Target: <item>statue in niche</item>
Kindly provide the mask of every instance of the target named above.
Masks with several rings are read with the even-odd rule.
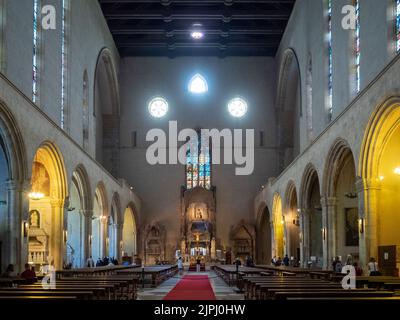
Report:
[[[29,224],[30,228],[39,228],[40,226],[40,213],[36,210],[32,210],[30,214],[30,219]]]
[[[203,214],[201,209],[199,208],[198,208],[195,215],[195,219],[199,219],[199,220],[203,219]]]

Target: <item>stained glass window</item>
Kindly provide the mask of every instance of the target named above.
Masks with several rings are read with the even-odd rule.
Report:
[[[34,103],[38,103],[39,93],[39,60],[40,30],[40,24],[39,20],[40,8],[40,0],[34,0],[33,5],[33,49],[32,72],[32,100]]]
[[[207,189],[211,189],[211,161],[209,141],[209,137],[201,135],[199,130],[198,134],[197,147],[189,146],[187,151],[186,164],[186,183],[187,189],[191,189],[198,186]]]
[[[327,11],[328,25],[327,39],[328,47],[328,111],[330,119],[332,119],[333,109],[333,68],[332,47],[332,0],[327,0],[327,5],[328,13]]]
[[[396,5],[395,12],[395,19],[396,27],[395,31],[396,37],[396,52],[399,53],[400,51],[400,0],[395,0],[395,7]]]
[[[67,47],[68,43],[67,34],[67,19],[69,7],[69,0],[62,0],[62,15],[61,24],[62,22],[61,31],[62,36],[61,43],[61,128],[65,130],[66,124],[67,100]]]
[[[360,47],[360,7],[359,0],[354,0],[356,19],[355,40],[355,72],[356,88],[356,92],[359,93],[360,91],[360,58],[361,54]]]

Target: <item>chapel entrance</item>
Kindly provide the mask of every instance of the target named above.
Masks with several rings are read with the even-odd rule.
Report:
[[[201,187],[197,187],[193,189],[185,190],[182,194],[182,201],[181,244],[181,253],[184,261],[194,266],[199,258],[203,264],[216,260],[216,247],[215,212],[215,192],[212,190],[207,190]]]

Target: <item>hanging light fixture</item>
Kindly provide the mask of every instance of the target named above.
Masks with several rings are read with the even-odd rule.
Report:
[[[39,192],[30,192],[28,195],[29,199],[34,200],[40,200],[44,198],[46,196],[43,193]]]

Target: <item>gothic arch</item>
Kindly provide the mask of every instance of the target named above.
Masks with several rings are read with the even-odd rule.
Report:
[[[108,170],[114,177],[118,176],[119,159],[118,155],[119,137],[120,103],[118,79],[116,69],[111,51],[107,48],[103,48],[100,52],[97,60],[94,78],[94,109],[95,156],[96,160],[102,164],[104,168]]]
[[[354,159],[351,148],[346,140],[341,138],[337,138],[333,144],[328,154],[328,155],[324,170],[322,192],[324,196],[329,197],[334,197],[336,192],[335,191],[337,182],[340,172],[342,166],[345,159],[350,156]]]
[[[276,105],[277,112],[278,132],[279,156],[279,169],[281,171],[295,159],[300,154],[300,117],[302,116],[301,77],[300,67],[296,52],[291,48],[285,49],[280,67]]]
[[[381,104],[372,115],[366,129],[362,146],[358,172],[362,178],[362,182],[359,186],[362,195],[360,215],[363,232],[360,232],[360,257],[365,264],[370,257],[378,257],[378,263],[384,264],[384,258],[379,255],[378,248],[382,246],[400,246],[400,239],[397,226],[400,222],[398,211],[400,204],[400,199],[398,195],[400,191],[400,163],[398,157],[400,150],[400,97],[391,97]],[[381,269],[384,275],[394,275],[393,269]]]

